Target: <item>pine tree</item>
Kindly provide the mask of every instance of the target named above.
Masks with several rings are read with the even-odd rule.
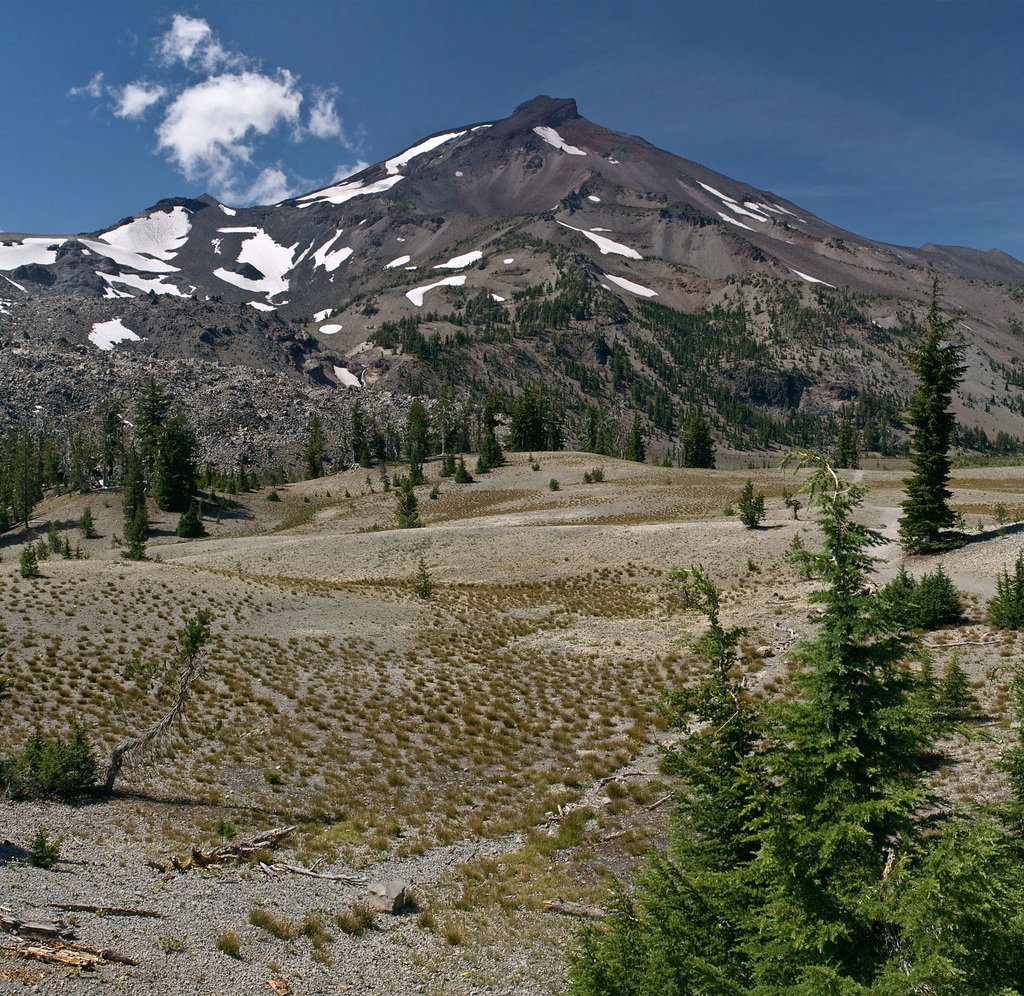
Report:
[[[570,965],[573,996],[904,996],[928,992],[950,996],[1012,996],[1024,977],[1024,847],[990,816],[956,812],[932,796],[922,761],[936,734],[930,704],[921,695],[924,680],[904,665],[909,643],[890,627],[887,614],[866,584],[881,536],[854,519],[864,493],[823,465],[811,481],[824,546],[809,555],[824,586],[813,596],[824,612],[816,638],[799,648],[798,697],[756,707],[749,702],[733,665],[735,637],[712,616],[701,650],[709,661],[704,673],[676,696],[689,734],[671,754],[683,779],[669,853],[654,861],[631,894],[620,895],[601,929],[585,929]],[[1018,746],[1006,759],[1015,793],[1024,800],[1024,750]]]
[[[637,462],[644,462],[646,458],[646,451],[642,423],[638,412],[634,416],[630,434],[623,455],[624,459]]]
[[[407,415],[406,434],[406,446],[409,462],[409,475],[413,485],[423,484],[425,480],[423,474],[423,464],[428,454],[430,426],[428,413],[421,400],[415,399],[411,404]]]
[[[843,418],[840,423],[837,438],[834,464],[837,468],[846,469],[858,469],[860,458],[856,431],[850,419]]]
[[[39,576],[38,557],[35,546],[32,542],[27,542],[23,548],[19,562],[19,573],[22,578],[34,578]]]
[[[172,397],[166,387],[156,381],[155,376],[151,375],[136,405],[135,432],[146,479],[151,480],[154,474],[162,431],[171,407]]]
[[[181,514],[176,529],[176,535],[183,538],[196,538],[205,536],[207,533],[202,521],[201,508],[194,500],[185,512]]]
[[[398,497],[396,509],[396,514],[399,528],[417,528],[423,525],[418,514],[418,503],[410,477],[404,477],[398,490]]]
[[[324,467],[324,437],[321,422],[318,415],[314,413],[310,418],[307,435],[307,439],[303,454],[306,481],[307,480],[323,477]]]
[[[760,492],[755,493],[752,479],[748,478],[746,481],[737,505],[740,521],[749,529],[756,529],[765,518],[765,495]]]
[[[905,481],[907,496],[902,506],[904,515],[900,522],[901,542],[907,551],[917,553],[933,552],[949,544],[943,533],[955,524],[955,515],[948,503],[951,493],[946,486],[950,475],[949,442],[956,425],[955,415],[949,410],[952,394],[966,369],[962,363],[963,349],[959,344],[948,341],[957,320],[941,318],[938,303],[939,282],[935,279],[925,333],[910,356],[909,365],[919,381],[908,410],[908,420],[914,429],[912,441],[912,476]]]
[[[474,479],[466,467],[463,457],[460,455],[457,467],[454,472],[454,482],[458,484],[473,483]]]
[[[715,446],[706,421],[699,413],[693,413],[685,420],[683,432],[683,467],[691,468],[713,469],[715,465]]]
[[[196,436],[182,413],[165,420],[160,434],[155,469],[154,498],[159,509],[166,511],[184,512],[189,506],[197,486],[197,468],[195,455],[197,447]]]

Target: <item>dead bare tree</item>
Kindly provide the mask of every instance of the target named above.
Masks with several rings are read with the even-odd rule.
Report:
[[[184,711],[191,695],[194,684],[204,670],[206,662],[202,649],[210,637],[211,610],[201,609],[176,632],[180,648],[177,661],[177,691],[173,702],[167,713],[155,724],[136,737],[127,740],[113,748],[106,763],[103,790],[111,792],[117,778],[126,764],[137,763],[152,745],[163,737],[174,723],[183,728],[186,722]]]

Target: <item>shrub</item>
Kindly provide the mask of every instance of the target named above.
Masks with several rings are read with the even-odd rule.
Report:
[[[23,549],[20,557],[19,566],[19,573],[22,578],[34,578],[39,576],[38,558],[35,547],[32,543],[27,543]]]
[[[63,837],[59,836],[51,839],[46,828],[40,824],[28,850],[28,860],[31,866],[49,869],[59,860]]]
[[[551,491],[555,492],[560,490],[560,485],[556,478],[551,478],[548,486]]]
[[[96,535],[94,523],[92,514],[91,507],[87,506],[84,510],[78,522],[78,528],[85,538],[94,538]]]
[[[755,494],[752,479],[748,478],[742,491],[737,505],[741,522],[749,529],[754,529],[758,527],[765,516],[765,497],[763,493],[759,492]]]
[[[963,605],[960,593],[940,564],[934,572],[924,574],[919,582],[902,565],[896,577],[881,590],[880,596],[892,620],[905,629],[933,629],[960,621],[963,614]]]
[[[68,798],[81,795],[95,784],[97,773],[97,761],[85,727],[75,722],[70,740],[65,741],[59,734],[54,739],[47,739],[38,731],[21,750],[0,764],[0,778],[13,796],[24,797],[51,797]]]
[[[249,917],[249,924],[263,929],[282,940],[292,940],[298,932],[296,927],[292,922],[261,907],[254,907],[251,911]]]
[[[223,929],[218,932],[216,944],[217,950],[234,958],[241,958],[241,939],[238,933],[230,930]]]
[[[1018,554],[1012,577],[1005,565],[996,582],[996,594],[988,603],[988,614],[990,623],[997,628],[1019,630],[1024,620],[1024,548]]]
[[[335,916],[335,925],[346,934],[355,935],[376,927],[375,914],[363,903],[357,902],[348,910]]]
[[[206,531],[201,516],[201,508],[193,501],[186,511],[181,514],[176,530],[177,536],[184,538],[196,538],[206,536]]]
[[[279,494],[274,487],[267,495],[266,500],[269,502],[279,502],[280,498]]]

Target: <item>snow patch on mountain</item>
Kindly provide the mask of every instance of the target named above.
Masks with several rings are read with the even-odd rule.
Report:
[[[251,301],[247,304],[255,309],[264,312],[272,312],[277,310],[275,306],[259,301]]]
[[[623,289],[633,294],[648,298],[658,296],[657,292],[636,283],[623,277],[617,276],[610,274],[604,274],[605,278],[614,283]]]
[[[563,151],[571,155],[578,155],[583,156],[587,154],[585,151],[566,142],[558,133],[555,129],[547,126],[537,126],[532,130],[546,142],[554,147]]]
[[[358,196],[362,196],[385,192],[404,178],[401,174],[396,174],[371,183],[364,181],[352,181],[338,184],[310,194],[298,199],[297,203],[300,208],[305,208],[317,203],[328,203],[336,205],[340,205]]]
[[[417,307],[422,307],[425,294],[435,288],[445,286],[462,286],[466,280],[466,275],[459,275],[445,278],[443,280],[407,291],[405,296]]]
[[[595,203],[601,203],[601,198],[595,195],[588,195],[588,200]]]
[[[319,332],[325,335],[332,335],[340,332],[344,327],[340,324],[326,324],[320,327]]]
[[[104,256],[112,260],[119,265],[147,273],[163,273],[180,272],[180,269],[164,261],[145,256],[131,249],[82,238],[81,242],[96,254]]]
[[[415,157],[430,151],[451,140],[466,135],[466,130],[431,137],[408,149],[404,152],[386,161],[385,166],[387,173],[391,176],[395,175]]]
[[[23,265],[36,264],[48,265],[55,262],[57,250],[66,240],[59,239],[36,237],[31,237],[8,245],[0,245],[0,269],[11,270]]]
[[[462,269],[482,259],[483,253],[479,249],[465,254],[451,258],[446,262],[435,266],[432,268],[458,269]]]
[[[117,343],[124,341],[142,341],[138,335],[123,325],[120,318],[108,321],[93,324],[92,329],[87,338],[102,351],[111,351]]]
[[[338,229],[333,237],[329,239],[317,250],[313,254],[314,268],[322,266],[329,272],[333,272],[343,262],[352,255],[353,251],[349,246],[330,252],[330,248],[343,233],[345,229]]]
[[[325,320],[330,314],[333,309],[329,308],[321,310],[315,313],[313,317],[314,322],[320,322]]]
[[[813,277],[790,267],[791,272],[795,274],[803,280],[815,284],[822,284],[826,286],[833,287],[835,286],[823,280]]]
[[[334,365],[334,369],[335,375],[343,386],[350,387],[361,387],[362,385],[359,378],[346,368]]]
[[[398,257],[386,264],[384,268],[388,269],[403,266],[411,260],[411,256],[407,255]]]
[[[721,212],[717,212],[720,218],[725,221],[744,229],[752,232],[756,231],[749,226],[726,214],[720,211]]]
[[[213,271],[218,278],[243,290],[267,294],[269,299],[289,289],[289,282],[285,275],[294,265],[294,255],[298,242],[288,248],[275,242],[271,236],[261,229],[256,229],[253,237],[243,240],[237,259],[239,263],[252,265],[264,276],[256,280],[220,267]]]
[[[99,236],[103,242],[132,252],[145,254],[165,261],[173,258],[186,242],[191,225],[188,213],[182,206],[176,206],[169,212],[156,212],[148,216],[135,219],[119,227],[103,233]]]
[[[111,274],[101,271],[95,271],[112,289],[114,284],[120,284],[138,289],[144,293],[154,292],[159,295],[168,295],[182,297],[189,297],[176,286],[172,284],[164,284],[164,277],[147,278],[141,275],[128,273],[120,274]]]
[[[618,254],[630,258],[638,260],[643,258],[637,251],[629,247],[589,231],[579,229],[562,222],[557,222],[562,226],[582,234],[598,246],[602,254]]]

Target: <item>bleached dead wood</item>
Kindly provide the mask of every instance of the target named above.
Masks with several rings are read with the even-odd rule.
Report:
[[[59,964],[90,969],[106,963],[115,963],[133,966],[138,964],[137,961],[110,949],[99,949],[80,944],[67,945],[56,942],[48,944],[21,938],[13,938],[11,943],[0,944],[0,950],[19,956],[49,963]]]
[[[545,909],[565,915],[596,919],[604,919],[609,915],[609,911],[601,906],[562,900],[561,898],[544,900]]]
[[[49,907],[70,912],[89,912],[104,916],[132,916],[158,918],[168,918],[170,914],[149,910],[133,908],[74,903],[49,903]]]
[[[191,857],[183,861],[174,856],[168,865],[150,860],[145,863],[157,871],[166,872],[172,869],[181,872],[197,867],[215,869],[224,863],[254,860],[260,852],[274,848],[278,843],[296,829],[296,824],[264,831],[247,841],[230,844],[208,851],[193,847]]]
[[[17,935],[22,938],[49,941],[69,937],[72,932],[69,926],[62,922],[43,922],[25,921],[12,917],[0,914],[0,928],[9,933]]]

